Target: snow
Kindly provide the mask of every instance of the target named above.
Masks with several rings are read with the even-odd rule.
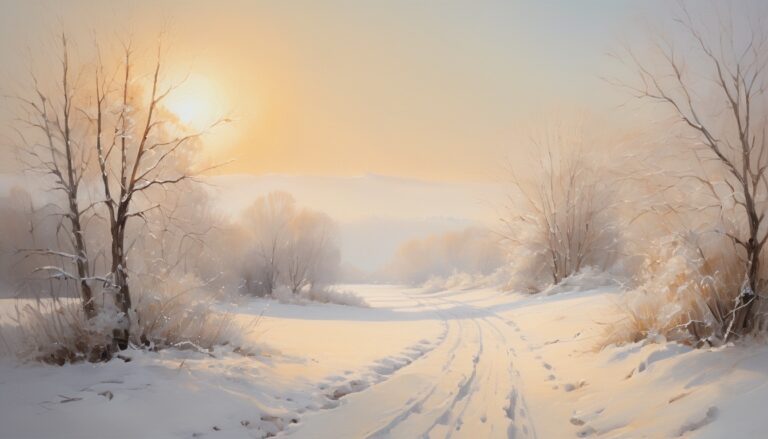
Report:
[[[658,339],[601,349],[620,293],[614,284],[590,289],[586,279],[575,290],[536,296],[505,293],[490,287],[441,290],[379,285],[354,285],[340,287],[360,294],[370,307],[306,303],[296,304],[260,299],[221,306],[245,321],[264,313],[242,350],[225,345],[208,355],[191,351],[127,351],[124,358],[101,364],[82,363],[57,367],[0,358],[0,437],[19,438],[59,437],[260,438],[274,435],[301,438],[378,437],[408,438],[419,437],[530,437],[553,438],[581,436],[620,437],[755,437],[768,427],[768,419],[760,413],[768,398],[768,346],[757,339],[715,349],[695,349]],[[2,301],[0,309],[12,307],[11,301]]]

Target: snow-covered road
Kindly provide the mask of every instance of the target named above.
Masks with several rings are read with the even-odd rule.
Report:
[[[604,346],[609,321],[616,318],[617,288],[611,287],[533,296],[505,293],[489,288],[435,291],[382,285],[356,285],[344,287],[363,296],[371,308],[315,304],[285,304],[259,298],[221,306],[246,321],[263,314],[255,331],[243,335],[251,350],[243,351],[227,345],[208,353],[174,350],[126,350],[127,361],[115,360],[105,363],[80,363],[57,367],[0,358],[0,438],[248,438],[261,439],[272,437],[326,439],[388,438],[421,438],[712,437],[761,437],[768,425],[768,418],[758,415],[768,397],[768,348],[764,343],[695,350],[656,338],[622,346]]]
[[[518,389],[519,375],[515,368],[515,354],[510,345],[515,332],[508,322],[488,309],[473,306],[470,302],[441,294],[402,294],[414,301],[418,310],[431,312],[443,325],[444,331],[432,349],[392,374],[388,378],[361,391],[344,397],[339,406],[331,410],[324,410],[305,416],[290,437],[317,438],[319,432],[332,431],[339,437],[359,438],[370,437],[418,438],[422,437],[461,438],[527,437],[536,435],[528,421],[525,400]]]

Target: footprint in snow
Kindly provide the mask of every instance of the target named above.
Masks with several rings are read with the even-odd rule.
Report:
[[[717,417],[719,413],[719,409],[714,406],[709,407],[703,418],[686,424],[681,427],[678,432],[677,436],[682,436],[687,433],[695,431],[709,424],[714,421]]]
[[[579,426],[584,426],[587,422],[592,420],[599,416],[599,415],[603,413],[604,407],[589,413],[578,414],[574,412],[569,421],[572,425]],[[606,432],[601,432],[602,434]]]
[[[577,434],[578,437],[587,437],[592,435],[596,433],[595,429],[589,426],[586,426],[586,427],[579,431]]]
[[[564,384],[562,389],[566,392],[570,392],[574,390],[579,389],[587,385],[587,381],[582,380],[575,384],[571,383]]]

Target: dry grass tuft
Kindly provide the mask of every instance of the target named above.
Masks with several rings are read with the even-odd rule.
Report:
[[[239,340],[245,328],[235,323],[234,314],[216,310],[217,296],[201,295],[197,288],[188,286],[192,281],[184,279],[177,282],[167,283],[159,290],[140,294],[136,303],[131,337],[133,343],[153,349],[161,349],[173,347],[192,348],[199,350],[211,350],[214,346],[228,344]]]
[[[73,299],[47,298],[49,299],[21,300],[14,306],[14,312],[9,319],[15,324],[4,338],[7,349],[22,358],[30,358],[50,364],[62,365],[86,360],[94,362],[108,359],[109,353],[110,338],[106,332],[100,331],[95,322],[87,322],[79,300]]]
[[[603,345],[628,343],[659,336],[697,346],[714,345],[723,341],[744,277],[744,266],[735,250],[725,240],[714,238],[705,242],[701,235],[691,234],[658,241],[648,256],[641,277],[639,288],[626,293],[618,309],[621,319],[607,327]]]
[[[236,321],[233,314],[217,310],[216,297],[205,295],[196,287],[193,279],[183,279],[173,282],[167,282],[156,290],[137,292],[135,306],[132,313],[131,342],[135,347],[156,350],[171,348],[209,352],[216,346],[238,343],[258,320],[246,325]],[[86,319],[79,299],[62,299],[50,297],[36,300],[19,300],[15,306],[13,315],[9,316],[12,325],[4,329],[1,340],[6,350],[23,359],[30,359],[58,365],[83,361],[107,361],[112,357],[111,334],[116,316],[104,310],[95,318],[90,321]]]

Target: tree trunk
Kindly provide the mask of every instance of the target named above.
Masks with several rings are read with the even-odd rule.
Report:
[[[89,272],[89,267],[81,225],[77,215],[72,221],[72,228],[75,239],[76,266],[80,285],[79,286],[84,310],[87,320],[96,316],[96,310],[91,287],[88,282]]]
[[[112,230],[112,262],[111,271],[113,276],[114,290],[114,301],[118,311],[122,313],[119,323],[113,331],[113,344],[122,351],[128,347],[131,322],[129,313],[132,305],[127,277],[127,262],[125,258],[124,247],[125,230],[124,221],[115,224]]]
[[[749,332],[754,328],[755,321],[754,310],[756,309],[754,305],[758,298],[757,292],[759,277],[759,273],[761,246],[758,242],[758,233],[760,225],[759,217],[755,207],[755,202],[747,186],[744,184],[745,205],[749,222],[749,228],[750,236],[746,244],[748,264],[745,283],[740,292],[737,304],[737,311],[734,316],[734,321],[733,328],[738,331],[738,335],[744,335]],[[750,163],[745,159],[745,163]]]
[[[758,286],[760,254],[760,250],[757,245],[755,239],[750,239],[747,244],[748,268],[744,284],[738,298],[732,326],[739,336],[747,334],[754,329],[755,321],[754,310],[757,309],[755,305],[759,297],[756,292]]]

